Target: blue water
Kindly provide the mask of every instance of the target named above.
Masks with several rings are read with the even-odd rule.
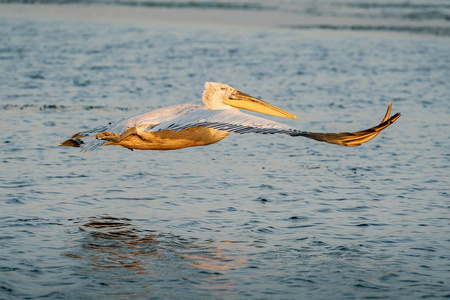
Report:
[[[447,36],[426,31],[368,30],[341,28],[274,28],[270,29],[193,26],[0,17],[0,299],[130,299],[409,299],[450,297],[450,208],[449,186],[450,148],[450,41]],[[372,141],[358,148],[346,148],[288,136],[232,135],[215,145],[171,151],[132,151],[110,146],[85,155],[74,148],[57,147],[59,143],[78,131],[147,110],[182,103],[200,103],[204,81],[220,81],[297,114],[298,120],[273,119],[305,130],[338,132],[365,129],[381,121],[388,103],[393,102],[393,112],[402,111],[402,118]],[[265,2],[280,9],[295,2]],[[370,8],[358,8],[369,14],[377,2]]]

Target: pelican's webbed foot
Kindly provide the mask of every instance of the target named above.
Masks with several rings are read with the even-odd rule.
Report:
[[[106,140],[112,142],[120,142],[120,135],[112,133],[113,132],[101,132],[103,133],[98,133],[95,135],[95,139],[104,140]]]
[[[116,134],[111,132],[104,132],[98,133],[95,135],[95,139],[104,140],[115,143],[118,143],[122,141],[131,135],[137,134],[136,133],[136,128],[132,127],[133,128],[129,128],[124,132],[120,134]]]

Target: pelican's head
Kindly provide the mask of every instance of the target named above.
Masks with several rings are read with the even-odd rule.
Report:
[[[205,82],[205,89],[203,93],[203,100],[207,108],[213,110],[240,108],[275,116],[296,119],[296,116],[261,100],[240,92],[226,84],[210,82]]]

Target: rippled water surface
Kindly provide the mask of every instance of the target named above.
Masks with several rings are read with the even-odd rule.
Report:
[[[198,299],[223,298],[284,299],[409,299],[450,297],[450,202],[449,198],[450,130],[450,42],[447,36],[379,31],[309,30],[298,28],[277,28],[269,29],[145,24],[0,17],[0,299],[34,298]],[[144,111],[179,103],[200,103],[204,81],[220,81],[297,114],[298,120],[277,120],[310,131],[354,131],[373,126],[381,120],[388,103],[393,102],[393,112],[401,111],[404,116],[374,140],[358,148],[346,148],[288,136],[232,135],[215,145],[171,151],[132,151],[108,146],[84,155],[74,148],[60,148],[57,144],[78,131]]]

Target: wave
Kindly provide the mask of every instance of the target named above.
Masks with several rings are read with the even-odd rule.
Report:
[[[425,34],[439,36],[450,36],[450,27],[443,27],[407,26],[395,26],[379,25],[381,26],[373,25],[338,25],[320,24],[318,25],[297,25],[289,26],[289,28],[306,30],[310,29],[327,30],[334,30],[339,31],[343,30],[352,31],[380,31],[395,32],[404,33]]]
[[[208,9],[240,10],[270,10],[277,9],[273,6],[268,6],[253,2],[244,2],[222,1],[169,1],[129,0],[131,1],[123,0],[0,0],[0,3],[31,4],[104,4],[111,5],[132,6],[136,6],[160,8],[185,8]]]
[[[59,105],[53,104],[42,104],[38,105],[34,104],[25,104],[21,105],[13,104],[4,104],[0,106],[0,110],[13,110],[36,111],[78,111],[83,110],[87,111],[92,110],[110,111],[114,110],[127,111],[132,111],[139,108],[124,107],[116,107],[96,105],[74,106]]]
[[[445,8],[450,9],[450,4],[442,3],[431,3],[433,2],[415,3],[408,2],[404,2],[397,2],[399,3],[391,2],[353,2],[343,3],[344,6],[366,9],[371,9],[386,8],[390,9],[401,8],[401,9],[408,8],[420,9],[441,8]],[[339,5],[337,2],[335,5]]]
[[[436,20],[441,20],[450,21],[450,4],[437,1],[431,1],[422,3],[400,2],[372,2],[339,2],[331,4],[331,7],[335,7],[339,10],[338,14],[342,16],[347,15],[351,17],[375,19],[401,19],[413,21]],[[333,13],[337,13],[334,10]]]
[[[261,21],[272,17],[281,18],[286,15],[284,28],[332,30],[371,31],[383,31],[444,36],[450,36],[450,3],[440,0],[418,1],[386,1],[382,2],[371,0],[362,1],[344,0],[337,1],[333,0],[326,0],[320,1],[320,6],[317,1],[309,0],[298,1],[272,0],[220,0],[216,1],[210,0],[195,0],[189,1],[177,0],[50,0],[0,0],[0,3],[29,4],[60,4],[103,5],[151,8],[212,10],[221,11],[261,11]]]

